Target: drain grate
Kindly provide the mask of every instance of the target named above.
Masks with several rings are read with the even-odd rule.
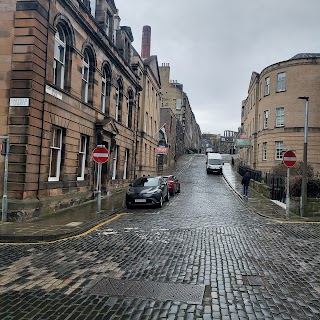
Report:
[[[94,282],[94,285],[89,286],[87,293],[99,295],[118,296],[140,298],[144,298],[163,301],[170,300],[174,300],[194,304],[201,304],[203,298],[205,286],[203,285],[176,284],[172,283],[162,283],[151,281],[130,281],[108,278],[103,278]]]

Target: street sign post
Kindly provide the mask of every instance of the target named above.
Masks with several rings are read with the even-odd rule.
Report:
[[[286,194],[286,215],[287,219],[289,219],[289,215],[290,199],[290,194],[289,196],[290,190],[290,168],[294,166],[296,163],[296,157],[295,153],[291,150],[287,150],[283,155],[283,162],[287,167],[287,175]]]
[[[98,145],[93,151],[93,155],[92,153],[93,159],[98,165],[97,180],[98,184],[97,185],[98,192],[97,207],[97,212],[100,212],[101,210],[101,179],[102,163],[104,163],[108,161],[109,157],[109,153],[107,149],[102,145]]]
[[[9,136],[0,136],[0,139],[4,139],[2,140],[1,151],[1,155],[5,156],[5,162],[4,181],[3,188],[2,207],[2,222],[6,222],[7,220],[8,201],[7,194],[8,171],[8,164],[9,144]]]

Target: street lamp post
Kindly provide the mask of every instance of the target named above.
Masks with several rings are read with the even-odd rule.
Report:
[[[306,215],[307,195],[307,150],[308,130],[308,111],[309,97],[305,96],[298,97],[298,99],[306,100],[305,101],[305,114],[304,135],[304,139],[303,160],[303,167],[302,176],[301,197],[301,205],[300,203],[301,210],[300,214],[301,216],[305,216]]]

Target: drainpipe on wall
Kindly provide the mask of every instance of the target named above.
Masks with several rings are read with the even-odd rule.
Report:
[[[137,155],[137,151],[138,153],[137,147],[138,133],[137,135],[138,130],[139,118],[138,119],[139,114],[140,102],[140,94],[138,91],[137,95],[138,95],[137,99],[136,112],[136,120],[135,137],[134,154],[134,174],[133,179],[137,178],[136,177],[136,173]]]

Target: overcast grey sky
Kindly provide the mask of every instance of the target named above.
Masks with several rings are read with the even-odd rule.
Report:
[[[223,134],[224,130],[237,130],[241,123],[241,102],[246,98],[249,82],[253,71],[260,73],[264,68],[272,64],[289,59],[298,53],[307,52],[320,52],[320,0],[199,0],[195,1],[187,0],[114,0],[119,11],[122,26],[130,26],[135,40],[133,45],[137,51],[141,53],[142,26],[150,25],[152,30],[151,41],[151,55],[157,55],[159,64],[169,63],[171,68],[171,80],[176,80],[184,85],[184,90],[187,94],[193,111],[203,133],[218,133]]]

